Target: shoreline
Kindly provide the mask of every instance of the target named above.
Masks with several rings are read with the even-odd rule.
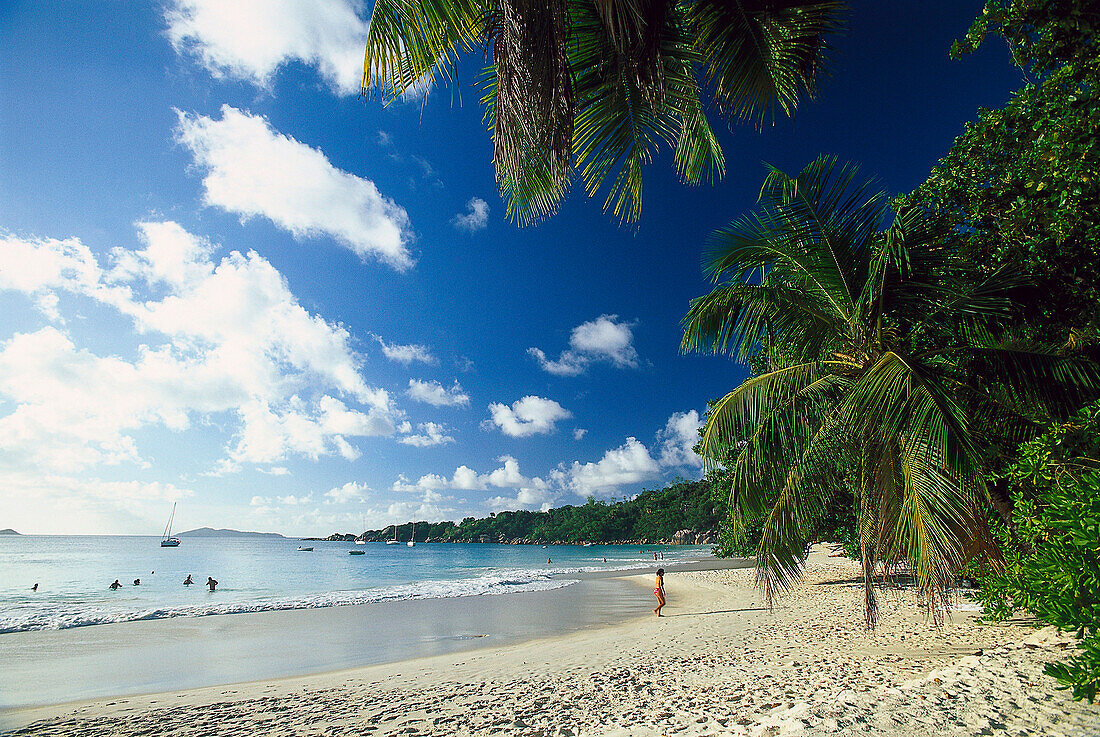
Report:
[[[977,625],[971,613],[955,612],[939,630],[924,618],[907,590],[884,592],[882,624],[872,633],[863,632],[855,563],[831,557],[819,546],[810,556],[805,580],[771,612],[752,587],[752,570],[668,571],[666,617],[643,616],[561,635],[333,672],[8,711],[3,728],[21,735],[128,735],[156,731],[196,737],[260,733],[378,735],[474,734],[592,736],[840,734],[935,735],[947,732],[1058,735],[1100,734],[1100,708],[1074,702],[1041,672],[1043,663],[1063,656],[1073,640],[1048,628],[1037,630],[1022,622]],[[649,588],[647,575],[620,579]],[[648,601],[651,595],[643,588],[634,594]]]
[[[635,581],[639,568],[555,576],[575,583],[544,591],[526,591],[507,594],[414,599],[338,606],[134,620],[51,630],[34,630],[0,634],[0,657],[8,666],[0,671],[0,730],[9,727],[9,715],[26,709],[47,708],[94,699],[110,699],[263,680],[326,674],[386,663],[397,663],[436,655],[503,646],[600,627],[649,614],[649,588]],[[669,569],[700,570],[747,565],[745,560],[712,558],[688,563],[669,563]],[[56,679],[56,673],[83,673],[82,679]]]

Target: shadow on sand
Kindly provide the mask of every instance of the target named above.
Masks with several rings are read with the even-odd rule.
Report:
[[[767,607],[758,607],[756,608],[747,608],[727,610],[720,610],[704,612],[697,612],[674,614],[664,614],[663,617],[693,617],[744,612],[768,611]]]

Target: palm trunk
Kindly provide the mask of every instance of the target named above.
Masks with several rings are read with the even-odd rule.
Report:
[[[861,561],[864,589],[864,607],[865,625],[868,630],[873,630],[878,620],[877,605],[873,579],[877,546],[875,533],[876,529],[874,507],[872,455],[873,445],[869,430],[865,430],[861,458],[861,487],[856,510],[861,553]]]

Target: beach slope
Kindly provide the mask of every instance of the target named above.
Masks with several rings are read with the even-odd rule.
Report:
[[[957,612],[939,629],[916,607],[912,591],[901,589],[886,593],[881,625],[873,634],[863,631],[857,566],[818,545],[809,558],[805,580],[771,612],[752,586],[752,570],[716,570],[667,574],[668,616],[638,618],[615,625],[524,643],[312,676],[8,712],[4,723],[18,735],[114,735],[169,734],[183,736],[277,734],[298,735],[680,735],[866,734],[914,737],[943,734],[1100,735],[1100,708],[1074,702],[1041,672],[1044,663],[1065,656],[1073,640],[1025,622],[977,624],[971,612]],[[637,583],[652,586],[648,575]]]

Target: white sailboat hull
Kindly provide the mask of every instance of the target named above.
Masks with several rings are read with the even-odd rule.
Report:
[[[172,529],[176,507],[176,503],[174,502],[168,522],[164,531],[162,540],[160,544],[161,547],[176,547],[180,546],[181,542],[179,538],[172,536]]]

